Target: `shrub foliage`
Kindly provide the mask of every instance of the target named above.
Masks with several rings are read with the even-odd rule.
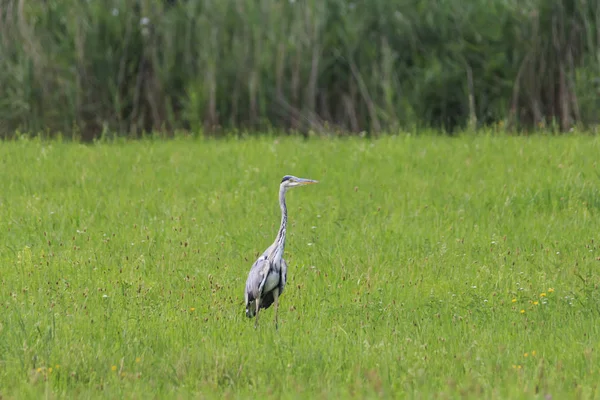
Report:
[[[452,129],[497,124],[516,129],[551,125],[564,131],[578,124],[597,124],[600,118],[600,2],[585,0],[222,0],[183,1],[135,0],[49,0],[43,1],[3,0],[0,18],[0,132],[5,135],[16,130],[81,132],[87,139],[111,130],[136,135],[144,131],[185,129],[197,132],[222,128],[253,129],[329,130],[378,132],[423,127]]]

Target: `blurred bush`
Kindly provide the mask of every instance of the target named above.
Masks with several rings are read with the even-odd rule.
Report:
[[[567,130],[574,126],[599,124],[600,116],[600,2],[587,0],[292,0],[111,0],[47,0],[43,1],[3,0],[0,18],[0,135],[9,135],[16,131],[77,133],[87,139],[111,132],[136,136],[149,131],[171,132],[181,129],[197,132],[219,132],[223,129],[262,130],[274,128],[300,131],[355,132],[392,132],[400,129],[441,128],[450,133],[456,129],[497,126],[510,129],[549,128]]]

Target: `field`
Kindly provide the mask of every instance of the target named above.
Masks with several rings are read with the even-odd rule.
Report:
[[[179,138],[170,141],[148,140],[87,145],[55,141],[17,140],[0,144],[0,310],[0,397],[5,398],[425,398],[556,399],[600,397],[600,291],[600,248],[600,138],[582,135],[515,137],[487,135],[444,137],[397,136],[379,139],[263,138],[218,140]],[[288,192],[289,226],[285,257],[289,264],[288,285],[281,298],[278,331],[274,330],[273,308],[263,311],[258,329],[244,314],[244,284],[252,262],[274,240],[280,220],[276,191],[284,174],[316,179],[321,183]]]

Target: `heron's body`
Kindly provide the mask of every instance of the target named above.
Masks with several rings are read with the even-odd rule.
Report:
[[[283,258],[285,245],[287,222],[287,210],[285,200],[285,193],[289,188],[312,183],[316,183],[316,181],[286,175],[283,179],[280,186],[279,199],[282,214],[281,225],[274,243],[266,249],[262,255],[254,262],[249,273],[246,284],[245,291],[246,316],[250,318],[256,316],[255,327],[258,322],[258,314],[260,309],[266,309],[275,303],[275,321],[277,326],[278,299],[284,290],[287,279],[287,264]]]
[[[282,258],[280,263],[273,263],[269,262],[267,257],[264,253],[253,265],[246,286],[246,313],[248,317],[254,317],[256,313],[256,299],[261,297],[259,309],[267,309],[274,303],[274,292],[276,288],[280,296],[283,292],[286,284],[287,276],[287,263]],[[262,291],[260,290],[262,285]]]

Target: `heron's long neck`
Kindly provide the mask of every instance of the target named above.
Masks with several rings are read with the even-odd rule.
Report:
[[[285,199],[285,189],[281,187],[279,194],[279,201],[282,215],[281,219],[281,223],[275,242],[275,247],[273,253],[273,260],[278,259],[282,257],[284,252],[286,235],[287,217],[287,211]]]

